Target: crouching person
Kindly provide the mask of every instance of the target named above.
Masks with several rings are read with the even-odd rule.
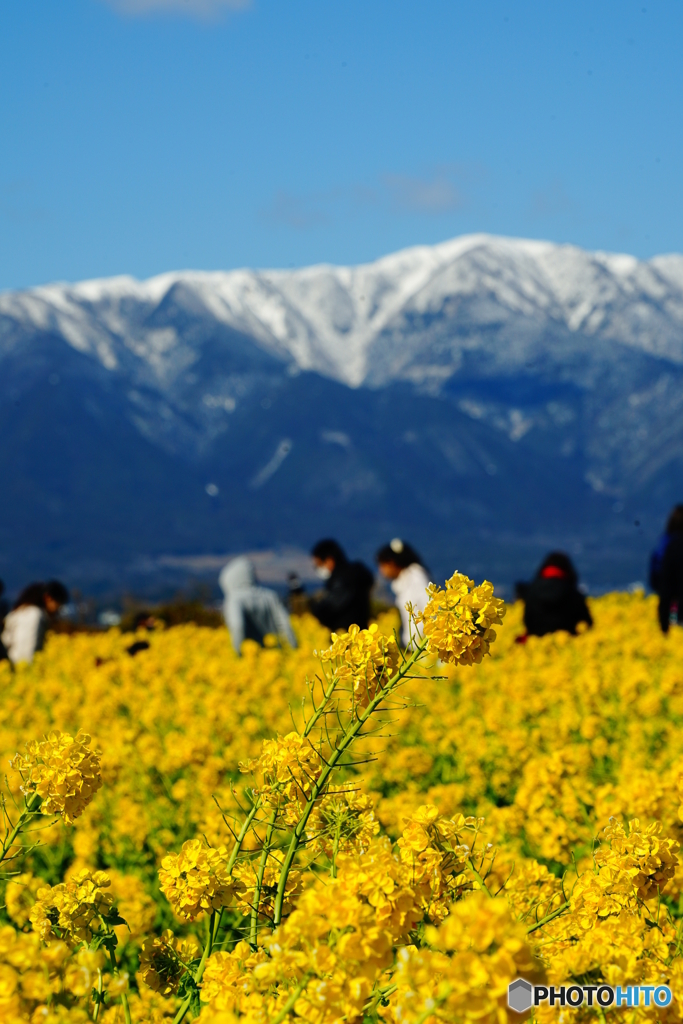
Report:
[[[241,556],[228,563],[222,570],[219,577],[219,584],[224,594],[223,613],[235,651],[239,656],[242,643],[245,639],[253,639],[262,646],[266,635],[275,634],[281,642],[285,641],[294,649],[297,645],[288,614],[278,596],[273,590],[257,585],[254,568],[249,558]]]
[[[529,635],[541,636],[562,630],[576,636],[580,622],[592,627],[593,621],[585,597],[579,589],[578,574],[569,556],[562,552],[553,552],[545,557],[532,582],[516,584],[517,596],[525,602],[524,619],[527,634],[517,638],[517,642],[524,642]]]

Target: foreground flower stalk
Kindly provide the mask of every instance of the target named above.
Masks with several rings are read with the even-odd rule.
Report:
[[[6,821],[5,832],[0,850],[0,862],[13,859],[23,853],[21,848],[13,852],[15,845],[22,834],[39,812],[40,806],[40,797],[35,793],[24,799],[24,806],[19,813],[16,823],[12,825],[7,809],[6,801],[3,801],[3,814]]]
[[[52,732],[41,741],[28,743],[25,754],[17,754],[10,761],[11,768],[20,774],[23,804],[16,822],[12,824],[8,811],[6,798],[2,798],[2,810],[5,820],[5,832],[0,849],[0,862],[20,856],[25,852],[21,847],[12,853],[17,841],[36,816],[57,814],[70,825],[85,809],[101,784],[99,753],[89,748],[90,736],[80,732],[75,738],[66,733]]]
[[[365,631],[352,626],[348,634],[332,635],[332,646],[321,654],[322,665],[329,670],[320,682],[318,697],[314,683],[308,688],[312,712],[305,716],[301,730],[265,743],[260,757],[242,765],[242,770],[253,775],[255,782],[249,795],[253,806],[237,837],[229,863],[231,875],[246,887],[243,899],[249,912],[249,943],[254,955],[259,956],[259,920],[267,919],[276,939],[292,908],[292,898],[297,894],[299,872],[293,869],[302,850],[311,842],[320,842],[310,824],[314,817],[327,821],[319,814],[336,774],[348,772],[352,765],[347,756],[356,741],[369,733],[369,727],[404,682],[412,678],[423,659],[436,653],[446,663],[471,665],[482,660],[496,636],[491,627],[502,619],[502,602],[496,600],[488,583],[477,589],[469,579],[456,575],[443,590],[432,586],[426,611],[416,621],[411,651],[401,655],[394,637],[380,635],[376,625]],[[352,836],[362,836],[369,823],[364,804],[342,788],[342,805],[330,810],[338,816],[333,826],[330,877],[337,881],[343,827]],[[296,1010],[316,972],[306,972],[273,1016],[279,1021]],[[249,828],[254,832],[260,850],[255,868],[250,859],[238,859]],[[213,928],[209,928],[199,972],[191,982],[197,986],[214,941]],[[193,1000],[187,996],[174,1020],[179,1024],[189,1010]],[[457,866],[461,861],[444,847],[443,858]],[[283,853],[278,847],[289,831]],[[259,829],[265,827],[265,833],[259,839]]]
[[[321,795],[328,787],[332,774],[340,763],[342,758],[362,731],[363,728],[382,705],[409,675],[412,669],[423,657],[428,647],[428,640],[422,640],[397,671],[375,695],[357,716],[353,718],[337,740],[333,751],[324,765],[319,778],[313,786],[293,833],[279,877],[274,909],[273,923],[276,928],[282,919],[284,896],[289,874],[302,841],[310,815]]]

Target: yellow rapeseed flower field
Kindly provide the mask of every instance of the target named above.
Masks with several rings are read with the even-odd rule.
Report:
[[[30,667],[0,664],[0,750],[6,775],[1,851],[0,1022],[188,1022],[198,1017],[201,1024],[276,1024],[295,1018],[315,1024],[473,1022],[496,1024],[519,1017],[507,1008],[507,984],[520,976],[534,983],[671,986],[670,1006],[540,1008],[536,1019],[683,1020],[683,868],[679,850],[683,820],[683,630],[659,633],[653,599],[616,593],[591,601],[596,627],[574,638],[562,633],[516,646],[522,608],[503,609],[490,588],[456,575],[445,590],[434,588],[410,652],[397,648],[393,612],[370,629],[332,637],[308,616],[295,620],[297,651],[247,644],[236,658],[226,631],[187,625],[145,634],[150,649],[129,657],[130,634],[54,635]]]

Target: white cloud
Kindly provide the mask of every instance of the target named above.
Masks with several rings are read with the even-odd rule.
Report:
[[[227,12],[243,10],[251,5],[251,0],[105,0],[109,6],[121,14],[131,16],[141,16],[171,14],[179,14],[202,20],[212,20]]]
[[[341,217],[358,216],[372,207],[398,215],[411,215],[436,216],[449,213],[466,205],[468,200],[459,187],[460,182],[476,184],[485,176],[485,170],[478,165],[453,164],[437,166],[423,175],[409,175],[390,173],[383,174],[372,184],[359,182],[326,190],[295,194],[284,190],[279,191],[268,206],[260,212],[266,221],[295,229],[304,230],[327,226]]]
[[[459,191],[451,179],[442,174],[429,178],[424,178],[394,174],[384,175],[384,183],[391,194],[395,203],[399,208],[410,211],[436,214],[451,211],[461,206],[463,201]]]

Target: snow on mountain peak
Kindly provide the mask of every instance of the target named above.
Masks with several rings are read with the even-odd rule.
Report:
[[[399,375],[422,350],[424,334],[405,338],[398,361],[387,359],[386,349],[398,326],[416,318],[423,325],[445,309],[477,301],[477,311],[467,315],[513,323],[522,318],[541,329],[548,322],[570,331],[612,340],[683,363],[683,257],[674,255],[641,262],[629,255],[590,253],[573,246],[476,234],[453,239],[433,246],[415,246],[356,267],[320,265],[294,270],[237,270],[229,272],[173,272],[142,281],[125,276],[67,284],[54,284],[0,296],[0,316],[8,322],[41,332],[58,333],[76,349],[93,354],[108,370],[120,366],[122,359],[142,359],[162,380],[170,360],[176,367],[188,365],[193,356],[171,322],[159,325],[165,303],[173,302],[194,319],[214,321],[249,337],[263,348],[305,370],[314,370],[354,386]],[[448,374],[448,367],[439,363],[432,372]],[[452,345],[450,357],[455,365],[459,357]]]

